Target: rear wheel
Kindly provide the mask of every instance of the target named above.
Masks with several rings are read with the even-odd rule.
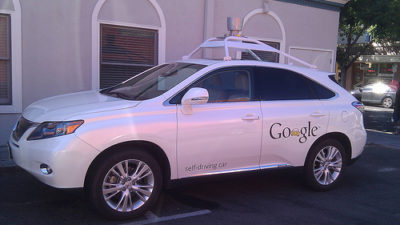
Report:
[[[346,154],[343,146],[337,141],[332,139],[328,139],[321,142],[312,148],[306,160],[304,169],[307,182],[313,189],[322,191],[331,189],[335,187],[342,179],[345,167],[346,161]]]
[[[96,209],[105,216],[114,219],[125,219],[139,216],[146,212],[157,199],[161,190],[162,182],[161,170],[155,159],[150,155],[143,151],[121,151],[114,154],[110,157],[105,158],[98,163],[92,176],[89,180],[87,190],[91,201]]]
[[[388,97],[385,97],[382,101],[382,105],[386,108],[391,108],[393,106],[393,102],[392,98]]]

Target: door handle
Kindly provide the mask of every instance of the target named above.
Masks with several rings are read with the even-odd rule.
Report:
[[[259,116],[257,115],[249,114],[247,115],[243,117],[242,116],[242,120],[258,120],[259,118]]]
[[[322,117],[327,115],[320,112],[315,112],[310,115],[313,117]]]

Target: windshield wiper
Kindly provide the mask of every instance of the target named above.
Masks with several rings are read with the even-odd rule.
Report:
[[[134,100],[131,97],[125,94],[118,92],[110,92],[110,90],[108,89],[104,89],[100,91],[100,93],[108,96],[115,97],[127,100]]]
[[[120,92],[109,92],[108,94],[112,96],[113,95],[115,95],[117,97],[128,100],[134,100],[129,96]]]

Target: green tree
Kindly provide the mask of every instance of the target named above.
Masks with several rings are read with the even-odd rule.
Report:
[[[374,52],[373,43],[382,44],[380,45],[389,47],[393,45],[387,43],[394,43],[400,40],[400,0],[350,0],[342,9],[340,14],[339,31],[339,36],[342,40],[343,44],[339,44],[337,50],[337,61],[342,72],[341,85],[345,87],[346,77],[346,73],[359,56],[368,53]],[[371,36],[370,40],[360,43],[360,37],[363,37],[367,33]]]

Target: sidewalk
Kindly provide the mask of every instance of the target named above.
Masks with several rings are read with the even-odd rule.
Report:
[[[372,130],[367,130],[367,145],[370,144],[380,145],[388,148],[399,149],[400,151],[400,137],[399,135],[395,135],[388,133]],[[7,147],[8,146],[0,146],[0,168],[5,168],[16,167],[15,163],[11,160],[9,158]]]

